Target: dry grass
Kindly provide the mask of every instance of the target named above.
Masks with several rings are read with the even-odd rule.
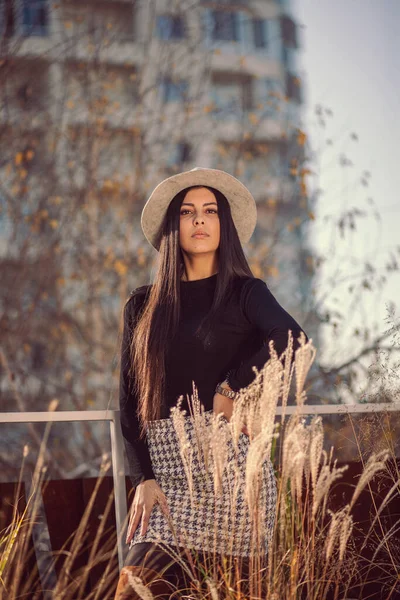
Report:
[[[206,422],[204,411],[194,388],[190,409],[194,425],[195,443],[189,444],[184,425],[186,415],[178,404],[172,413],[186,475],[194,499],[195,474],[193,470],[194,459],[202,461],[204,475],[212,482],[216,498],[220,493],[227,471],[226,460],[229,442],[236,449],[243,424],[248,427],[250,443],[244,475],[237,472],[238,480],[244,476],[245,494],[254,527],[254,549],[267,542],[267,534],[263,525],[263,503],[260,473],[264,462],[275,453],[278,435],[280,440],[279,470],[277,474],[277,498],[274,530],[265,563],[255,551],[251,559],[251,578],[248,586],[238,579],[237,562],[233,565],[226,555],[222,562],[210,560],[193,551],[187,554],[184,561],[170,548],[164,547],[181,564],[186,573],[191,599],[233,599],[264,598],[268,600],[306,600],[342,599],[357,585],[361,598],[363,588],[378,565],[382,576],[382,598],[394,599],[399,592],[398,521],[387,530],[382,514],[387,504],[399,495],[400,480],[392,445],[366,455],[360,451],[363,471],[354,488],[349,502],[334,511],[328,506],[335,484],[341,480],[347,465],[337,466],[337,461],[332,459],[333,451],[325,451],[322,418],[316,415],[309,424],[298,412],[288,418],[283,415],[279,431],[276,426],[276,406],[286,407],[290,390],[293,383],[297,407],[307,402],[304,387],[309,370],[315,357],[315,347],[303,338],[292,362],[292,339],[288,343],[287,353],[279,359],[271,342],[271,359],[259,373],[255,368],[255,379],[234,404],[232,419],[229,424],[221,415],[213,415],[211,422]],[[97,489],[95,489],[69,550],[52,597],[59,599],[112,599],[115,582],[115,544],[105,549],[98,546],[105,525],[100,524],[87,568],[78,574],[73,572],[74,559],[81,549]],[[25,515],[14,514],[13,523],[0,540],[2,555],[0,564],[2,583],[0,598],[12,600],[25,597],[33,581],[22,581],[20,574],[27,559],[30,528],[35,519],[35,497],[31,497]],[[373,546],[373,556],[371,562],[362,559],[355,540],[357,525],[354,518],[354,510],[361,494],[367,491],[371,494],[374,512],[360,550]],[[389,490],[378,507],[371,489],[371,483],[378,475],[392,478]],[[85,588],[90,569],[101,560],[104,567],[103,577],[95,590],[85,595]],[[143,599],[151,599],[153,594],[136,578],[132,578],[131,585]],[[40,489],[40,479],[44,469],[43,455],[38,462],[34,489]],[[232,503],[238,488],[233,485],[231,496]],[[226,540],[227,556],[231,551],[228,535]],[[189,593],[181,593],[181,597],[189,597]],[[46,446],[46,434],[41,445]],[[111,496],[106,511],[110,510]],[[376,527],[380,536],[376,540]]]

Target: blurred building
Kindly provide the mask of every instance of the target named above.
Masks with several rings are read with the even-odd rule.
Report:
[[[1,72],[0,113],[3,182],[2,203],[8,192],[22,208],[20,235],[24,236],[23,214],[27,219],[26,236],[33,203],[44,218],[34,225],[48,237],[60,234],[59,247],[71,250],[64,254],[62,279],[71,286],[62,296],[66,311],[74,310],[74,318],[88,318],[96,337],[91,340],[99,365],[110,359],[96,350],[107,335],[101,310],[120,307],[121,289],[105,272],[109,248],[119,274],[124,274],[125,264],[117,257],[140,252],[144,243],[138,216],[150,190],[165,176],[197,166],[219,167],[235,175],[250,188],[258,204],[259,224],[246,251],[255,275],[265,279],[285,308],[297,318],[317,346],[317,324],[308,313],[313,275],[313,259],[307,236],[309,200],[301,171],[306,155],[301,119],[303,92],[297,60],[300,48],[299,30],[287,0],[58,0],[3,0],[0,6]],[[0,230],[1,248],[11,280],[16,269],[4,217]],[[31,362],[40,370],[49,345],[36,335]],[[81,353],[72,342],[68,344],[68,362],[80,365]],[[104,372],[92,373],[88,387],[102,385]],[[66,203],[74,212],[63,220],[64,234],[57,229]],[[88,266],[88,276],[82,280],[75,273],[76,263]],[[55,251],[53,284],[58,286],[60,265]],[[43,301],[43,311],[54,310],[53,294]],[[26,272],[29,280],[39,267],[34,262]],[[45,271],[51,278],[47,254]],[[130,270],[130,288],[136,284]],[[138,274],[144,262],[137,260]]]

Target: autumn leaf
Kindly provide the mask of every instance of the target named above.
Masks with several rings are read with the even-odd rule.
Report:
[[[259,118],[253,113],[249,113],[249,115],[248,117],[250,122],[254,125],[258,124],[259,122]]]
[[[262,271],[260,266],[258,262],[252,262],[250,265],[252,271],[255,277],[261,277],[262,273]]]
[[[273,277],[278,277],[279,275],[279,269],[274,265],[270,265],[272,266],[268,267],[268,274],[272,276]]]
[[[23,154],[22,152],[18,152],[15,156],[14,161],[17,166],[21,165],[23,160]]]
[[[305,142],[307,138],[306,134],[300,130],[298,132],[297,141],[298,145],[303,146],[304,146]]]
[[[307,185],[306,182],[302,181],[300,183],[300,195],[304,197],[308,195],[307,189]]]
[[[121,276],[125,275],[128,269],[126,264],[122,261],[120,260],[116,260],[114,263],[114,267],[118,274]]]

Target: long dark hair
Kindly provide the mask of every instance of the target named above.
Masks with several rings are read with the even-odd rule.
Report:
[[[230,295],[235,277],[254,277],[247,261],[232,218],[229,202],[219,190],[208,186],[191,186],[178,193],[170,202],[159,233],[159,251],[157,272],[140,316],[134,328],[131,349],[131,366],[136,393],[138,398],[138,415],[141,426],[141,437],[144,437],[148,420],[160,419],[162,399],[165,389],[165,372],[164,355],[167,344],[173,339],[178,327],[180,315],[180,281],[184,271],[184,262],[179,240],[180,218],[180,209],[187,192],[193,188],[207,187],[216,197],[220,222],[220,243],[218,249],[218,274],[213,302],[209,312],[199,325],[196,334],[206,345],[210,343],[214,324]]]

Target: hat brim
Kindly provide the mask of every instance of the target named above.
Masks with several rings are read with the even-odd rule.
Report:
[[[143,232],[147,240],[155,249],[159,251],[159,232],[167,209],[171,201],[177,193],[190,186],[201,185],[213,187],[223,193],[229,202],[233,221],[237,230],[241,243],[247,243],[253,234],[257,220],[257,209],[255,200],[250,192],[237,178],[222,170],[205,168],[195,168],[195,169],[174,175],[164,180],[156,186],[143,208],[141,216],[141,224]]]

